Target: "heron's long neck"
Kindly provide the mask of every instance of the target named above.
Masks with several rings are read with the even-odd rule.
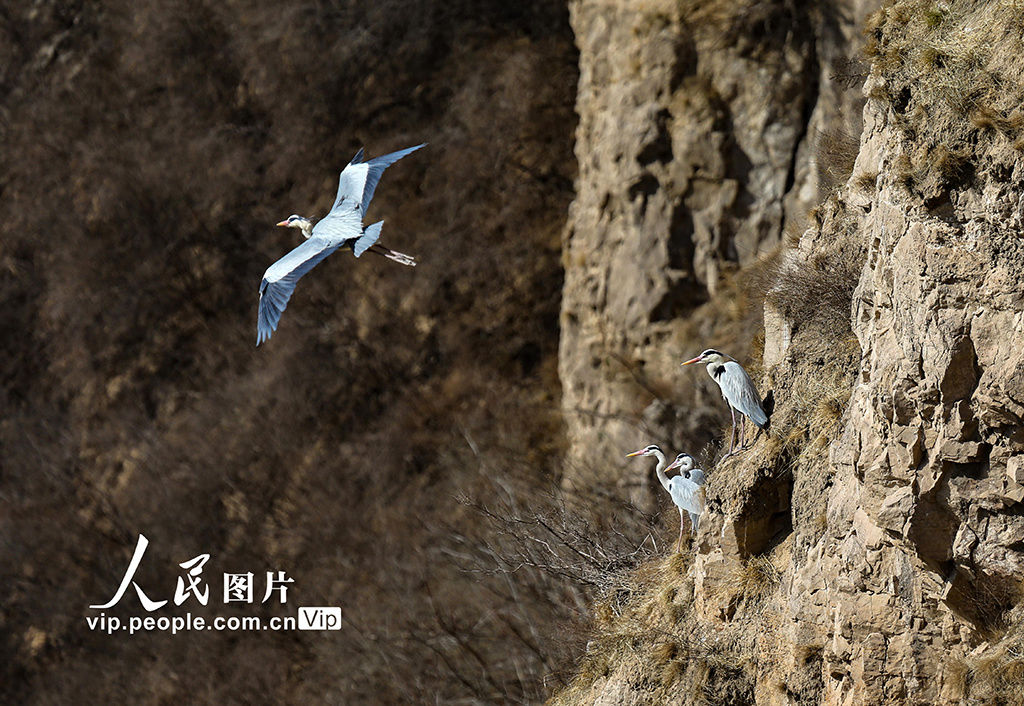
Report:
[[[659,451],[654,451],[658,462],[655,470],[659,481],[666,490],[670,490],[669,479],[664,470],[668,462],[663,453]]]
[[[312,234],[313,223],[307,221],[301,224],[301,231],[305,239],[309,239]]]

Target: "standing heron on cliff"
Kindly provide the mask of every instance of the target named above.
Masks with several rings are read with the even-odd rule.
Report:
[[[669,490],[676,504],[689,515],[692,534],[696,536],[699,524],[699,520],[705,509],[705,493],[706,477],[703,471],[696,467],[695,459],[687,453],[680,453],[672,463],[665,470],[679,469],[680,475],[670,479],[670,486]]]
[[[340,248],[350,248],[357,259],[365,252],[377,254],[407,266],[416,266],[414,257],[388,249],[377,242],[383,221],[364,227],[362,220],[385,168],[425,145],[416,146],[364,161],[364,153],[361,148],[340,174],[338,191],[330,212],[315,225],[306,217],[294,215],[276,225],[299,229],[307,240],[266,269],[259,291],[257,346],[269,339],[274,332],[299,279],[328,256]]]
[[[733,455],[734,441],[736,426],[736,411],[741,412],[740,449],[744,448],[745,420],[748,416],[759,429],[768,430],[768,417],[762,405],[762,400],[749,376],[740,364],[730,357],[714,349],[708,349],[696,357],[680,364],[684,366],[696,363],[706,363],[708,373],[721,389],[724,398],[729,405],[732,418],[732,426],[729,451],[726,457]]]
[[[627,457],[652,456],[658,460],[655,471],[660,483],[670,495],[680,512],[680,530],[675,549],[678,553],[682,539],[685,515],[689,515],[692,535],[696,535],[700,517],[705,507],[705,488],[706,479],[702,470],[695,468],[694,459],[689,454],[683,453],[679,454],[671,465],[667,465],[667,459],[658,445],[650,445],[626,455]],[[669,478],[664,471],[679,468],[682,475]]]

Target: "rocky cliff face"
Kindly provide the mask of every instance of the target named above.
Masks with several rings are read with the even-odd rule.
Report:
[[[745,358],[750,328],[734,306],[705,305],[719,289],[730,289],[732,272],[778,246],[787,223],[798,223],[817,200],[823,169],[815,157],[823,137],[859,134],[861,97],[833,79],[847,68],[845,59],[860,42],[860,21],[869,2],[849,2],[808,12],[785,2],[701,3],[691,2],[595,2],[580,0],[569,6],[580,55],[576,152],[580,171],[563,247],[565,274],[561,318],[560,371],[570,447],[569,477],[609,478],[623,450],[648,438],[699,446],[711,439],[710,427],[718,418],[705,385],[678,371],[679,360],[708,344],[727,345],[732,356]]]
[[[963,660],[983,655],[1014,620],[1005,614],[1020,602],[1024,560],[1021,467],[1024,378],[1020,344],[1024,343],[1024,243],[1019,236],[1024,209],[1020,188],[1024,159],[1019,148],[1019,104],[1020,18],[1008,9],[957,4],[941,9],[910,3],[893,6],[877,17],[878,53],[869,83],[865,129],[846,208],[865,212],[858,229],[868,248],[867,261],[854,296],[851,324],[860,346],[860,368],[839,438],[830,448],[829,468],[834,474],[824,536],[796,559],[790,593],[797,607],[791,616],[798,624],[814,624],[822,639],[823,700],[839,703],[878,703],[901,700],[935,703],[985,698],[982,681],[963,683]],[[866,176],[876,176],[872,194]]]
[[[1009,4],[899,2],[875,14],[869,24],[870,75],[865,85],[864,127],[851,177],[816,210],[800,238],[740,276],[764,280],[763,387],[777,399],[772,431],[741,456],[717,463],[710,474],[709,513],[690,554],[661,562],[636,576],[633,594],[602,614],[576,684],[559,697],[563,703],[1004,704],[1024,702],[1022,570],[1024,566],[1024,265],[1021,114],[1021,15]]]

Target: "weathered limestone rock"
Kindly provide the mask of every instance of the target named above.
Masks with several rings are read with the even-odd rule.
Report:
[[[1024,244],[1019,235],[1024,209],[1018,188],[1024,175],[1024,155],[1005,138],[983,133],[974,137],[969,180],[954,184],[919,169],[909,175],[907,165],[921,159],[920,144],[963,130],[964,117],[929,109],[930,124],[905,120],[916,102],[927,106],[928,96],[913,83],[901,94],[910,106],[895,106],[886,100],[869,100],[856,172],[878,174],[877,192],[868,200],[848,198],[859,188],[852,182],[844,192],[846,211],[860,211],[860,231],[868,244],[867,262],[853,299],[852,326],[862,352],[859,376],[824,473],[833,474],[825,532],[805,556],[795,553],[791,587],[783,602],[794,625],[790,634],[823,646],[821,704],[962,703],[970,687],[951,679],[952,666],[994,652],[979,643],[1002,623],[1002,614],[1021,599],[1021,577],[1024,573],[1024,518],[1021,514],[1024,380]],[[766,334],[765,360],[782,361],[796,354],[787,325]],[[819,232],[808,231],[800,246],[814,253],[830,226],[827,221]],[[865,89],[870,95],[880,93],[878,71]],[[1010,50],[996,43],[990,54],[1005,57]],[[971,19],[984,28],[984,16]]]

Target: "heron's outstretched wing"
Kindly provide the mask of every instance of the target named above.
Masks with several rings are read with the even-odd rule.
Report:
[[[353,159],[340,174],[338,191],[330,213],[334,212],[344,203],[347,210],[361,208],[364,190],[370,168],[369,164],[361,162],[362,154],[362,149]]]
[[[361,199],[361,206],[363,213],[365,213],[383,173],[387,167],[404,157],[425,146],[426,143],[394,152],[365,161],[368,168]],[[362,163],[363,151],[361,148],[349,165]]]
[[[374,194],[375,189],[381,178],[385,169],[392,164],[400,159],[425,146],[426,142],[419,145],[401,150],[372,159],[367,162],[369,166],[362,197],[362,211],[365,213]]]
[[[340,177],[337,195],[331,210],[337,209],[342,202],[357,204],[364,214],[367,210],[376,188],[386,168],[400,159],[425,146],[424,143],[416,146],[364,161],[364,152],[361,148],[342,172]]]
[[[328,240],[314,236],[291,251],[268,268],[260,285],[260,296],[258,308],[257,346],[269,339],[276,328],[299,279],[324,259],[340,247],[342,243],[333,243]]]
[[[723,394],[732,407],[746,415],[759,427],[764,428],[768,420],[762,407],[760,397],[752,381],[744,369],[737,362],[729,361],[724,364],[725,370],[717,379],[722,389]]]

